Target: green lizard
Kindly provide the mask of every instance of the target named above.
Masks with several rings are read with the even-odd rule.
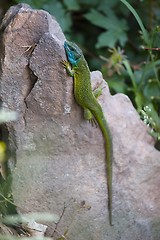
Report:
[[[102,109],[100,105],[97,101],[97,94],[92,91],[91,82],[90,71],[87,63],[80,48],[74,43],[65,40],[64,46],[68,60],[68,62],[64,60],[62,62],[63,66],[67,71],[69,75],[73,77],[74,81],[74,96],[76,101],[84,110],[84,115],[85,119],[93,121],[96,120],[103,134],[105,141],[106,158],[107,176],[108,195],[108,199],[109,221],[112,226],[112,141],[110,131],[106,120],[103,113]]]

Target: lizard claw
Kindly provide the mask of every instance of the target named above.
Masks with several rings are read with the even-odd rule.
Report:
[[[70,67],[69,61],[68,63],[66,60],[61,60],[61,62],[60,62],[63,66],[63,67],[67,69],[69,67]]]
[[[98,127],[97,122],[95,118],[91,118],[89,121],[90,124],[91,122],[92,128],[94,126]]]
[[[69,76],[73,77],[75,73],[75,72],[71,67],[70,63],[69,62],[65,60],[61,60],[60,62],[66,70],[69,75]]]

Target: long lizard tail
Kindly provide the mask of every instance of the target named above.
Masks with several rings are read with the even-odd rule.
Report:
[[[94,111],[93,114],[95,117],[102,132],[105,140],[105,144],[106,158],[107,183],[108,191],[108,204],[109,218],[109,222],[111,226],[113,225],[112,222],[112,166],[113,150],[111,134],[109,128],[108,124],[104,116],[103,112],[99,109],[98,113]]]

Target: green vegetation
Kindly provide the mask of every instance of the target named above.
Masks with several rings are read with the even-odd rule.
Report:
[[[40,8],[46,10],[55,16],[60,24],[67,38],[79,44],[83,51],[89,63],[90,69],[98,69],[102,71],[104,77],[108,83],[112,93],[116,93],[120,92],[128,95],[131,100],[143,119],[147,116],[152,119],[152,124],[148,124],[152,129],[152,133],[156,140],[160,140],[160,124],[158,120],[160,111],[160,90],[159,69],[160,67],[159,52],[154,49],[159,47],[159,40],[160,28],[157,24],[160,18],[159,7],[157,1],[135,1],[131,0],[128,2],[125,0],[91,0],[62,0],[14,0],[15,3],[24,2],[31,5],[34,8]],[[151,110],[148,116],[147,105]]]

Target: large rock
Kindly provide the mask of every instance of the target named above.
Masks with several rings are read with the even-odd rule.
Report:
[[[102,240],[106,239],[143,240],[160,239],[160,203],[159,199],[160,173],[160,153],[154,147],[153,139],[149,136],[147,127],[142,122],[127,96],[122,94],[110,95],[107,84],[99,71],[91,73],[93,86],[103,81],[103,93],[98,99],[102,106],[113,136],[114,157],[113,164],[113,227],[109,227],[107,203],[107,183],[106,176],[104,143],[101,131],[84,120],[82,110],[76,103],[73,96],[73,83],[72,78],[68,77],[60,62],[65,56],[63,45],[65,38],[57,22],[47,12],[30,9],[28,5],[18,5],[9,10],[2,25],[3,33],[1,40],[1,68],[0,97],[4,108],[17,111],[19,115],[18,120],[7,125],[12,155],[16,162],[16,166],[13,172],[13,189],[14,201],[19,207],[19,212],[51,212],[60,216],[64,213],[56,229],[63,234],[67,230],[67,239],[74,240]],[[53,231],[51,227],[47,234],[52,235]],[[58,237],[54,231],[54,238]]]

